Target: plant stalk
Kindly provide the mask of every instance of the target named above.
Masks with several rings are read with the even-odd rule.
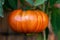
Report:
[[[45,29],[43,32],[44,40],[46,40],[46,36]],[[45,13],[45,2],[43,5],[43,10]]]
[[[43,32],[44,40],[46,40],[46,34],[44,30]]]

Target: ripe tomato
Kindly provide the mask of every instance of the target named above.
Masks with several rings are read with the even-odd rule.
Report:
[[[28,10],[24,11],[20,10],[13,10],[15,11],[11,12],[8,18],[8,21],[11,28],[12,29],[17,32],[28,33],[36,32],[35,33],[41,32],[46,29],[46,28],[48,24],[48,18],[47,14],[46,14],[43,12],[39,10]]]

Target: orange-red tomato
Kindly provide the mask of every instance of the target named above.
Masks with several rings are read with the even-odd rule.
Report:
[[[28,33],[36,32],[35,33],[41,32],[46,29],[46,28],[48,24],[48,17],[44,12],[37,10],[28,10],[24,11],[20,10],[15,10],[11,13],[10,14],[8,18],[8,21],[11,28],[12,29],[17,32]]]

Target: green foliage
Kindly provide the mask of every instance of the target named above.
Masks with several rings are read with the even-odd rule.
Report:
[[[34,3],[33,0],[25,0],[31,5],[35,4]]]
[[[58,40],[60,40],[60,29],[57,33]]]
[[[38,6],[44,3],[46,0],[34,0],[36,1],[30,0],[26,0],[27,2],[33,6]]]
[[[51,17],[52,19],[51,20],[54,32],[58,37],[59,40],[60,38],[59,39],[60,35],[59,32],[60,34],[60,9],[54,8],[53,9],[52,11],[53,11],[51,15],[53,15]]]
[[[39,33],[36,40],[43,40],[43,35],[42,37],[41,33]]]
[[[50,4],[51,7],[55,5],[53,4],[55,4],[57,0],[48,0]]]
[[[60,3],[60,0],[57,0],[56,3]]]
[[[44,3],[46,0],[35,0],[37,1],[30,0],[21,0],[19,1],[23,4],[20,5],[27,5],[25,3],[25,1],[27,2],[32,6],[38,6]],[[8,8],[15,9],[17,9],[17,0],[5,0],[5,5],[4,6]],[[26,7],[27,7],[28,6],[26,6]]]
[[[2,5],[4,4],[4,0],[0,0],[0,16],[3,17],[3,9]]]
[[[3,17],[3,10],[1,6],[0,9],[0,16]]]
[[[3,7],[6,9],[10,8],[13,9],[9,4],[8,0],[5,0],[4,3]]]
[[[38,6],[44,3],[46,0],[37,0],[34,2],[34,6]]]
[[[9,4],[13,9],[17,9],[17,0],[8,0]]]

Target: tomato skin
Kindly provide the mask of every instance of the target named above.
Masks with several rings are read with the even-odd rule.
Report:
[[[25,33],[31,33],[35,32],[36,33],[41,32],[46,29],[46,28],[48,24],[48,18],[47,14],[44,13],[44,12],[37,10],[29,10],[25,11],[19,10],[13,10],[15,11],[11,12],[8,18],[8,22],[12,30],[17,31],[15,32],[19,32],[22,33],[20,32]]]

